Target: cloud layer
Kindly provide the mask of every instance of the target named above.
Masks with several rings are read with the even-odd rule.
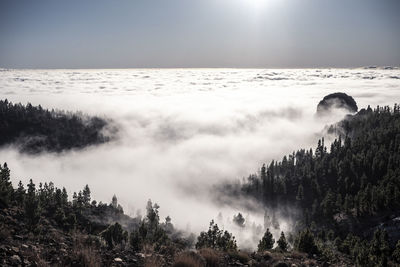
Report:
[[[37,156],[20,155],[14,148],[5,148],[0,151],[0,161],[7,161],[12,171],[13,183],[21,180],[25,183],[31,178],[37,181],[54,181],[56,186],[64,186],[71,192],[82,189],[85,184],[90,185],[95,199],[108,202],[115,193],[127,212],[133,214],[144,208],[149,198],[160,204],[162,217],[170,215],[177,225],[185,230],[190,222],[190,229],[196,232],[207,228],[209,222],[221,212],[226,221],[239,211],[229,207],[218,207],[210,201],[210,186],[224,179],[237,180],[257,171],[261,164],[276,159],[299,148],[314,146],[326,124],[339,120],[344,114],[339,114],[323,120],[315,118],[316,105],[327,94],[339,91],[344,92],[354,97],[359,107],[393,104],[400,96],[400,70],[329,69],[319,70],[301,70],[175,69],[163,70],[3,70],[0,77],[0,96],[15,102],[39,104],[46,108],[56,108],[74,111],[79,110],[90,114],[107,116],[115,120],[120,129],[118,139],[105,145],[59,154],[44,154]],[[264,213],[251,213],[241,210],[250,220],[262,225]],[[247,244],[248,240],[226,222],[226,227],[238,232],[239,243]]]

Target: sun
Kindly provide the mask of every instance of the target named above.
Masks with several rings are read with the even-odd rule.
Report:
[[[256,10],[260,10],[265,8],[273,2],[277,0],[241,0],[242,3],[249,8]]]
[[[249,3],[249,5],[253,5],[257,7],[258,6],[264,5],[263,4],[267,1],[265,0],[247,0]]]
[[[266,0],[246,0],[250,6],[257,7],[255,8],[261,7],[268,1]]]

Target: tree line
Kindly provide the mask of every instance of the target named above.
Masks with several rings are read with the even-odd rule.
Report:
[[[122,207],[119,203],[115,194],[109,204],[98,202],[91,199],[91,191],[88,185],[78,192],[74,192],[70,201],[66,188],[56,188],[52,182],[36,185],[31,178],[25,188],[21,180],[15,189],[10,180],[10,170],[6,162],[0,168],[0,208],[3,210],[11,208],[16,208],[22,211],[23,216],[19,221],[26,224],[26,232],[40,236],[43,220],[52,221],[67,234],[79,231],[99,237],[107,248],[111,250],[116,246],[122,246],[133,252],[139,252],[147,245],[153,245],[157,252],[169,247],[191,248],[193,246],[198,249],[207,248],[224,251],[238,251],[237,241],[231,232],[222,229],[212,220],[207,231],[201,232],[195,240],[195,235],[186,236],[174,227],[169,216],[165,217],[165,222],[161,222],[159,214],[159,205],[149,200],[146,207],[146,213],[144,217],[139,216],[134,218],[125,215]],[[258,248],[259,252],[275,248],[275,242],[268,228],[263,237],[260,237]],[[282,231],[280,239],[276,242],[276,246],[279,251],[285,252],[289,250],[289,245]],[[233,221],[244,221],[239,219],[236,215]],[[99,222],[100,218],[104,221]]]
[[[284,210],[288,207],[298,210],[296,229],[302,231],[307,228],[311,233],[304,232],[305,236],[313,235],[322,237],[331,231],[335,237],[346,242],[351,239],[353,244],[350,249],[343,249],[342,245],[336,246],[341,250],[361,260],[363,252],[369,255],[370,262],[376,263],[381,255],[389,255],[394,251],[397,240],[392,240],[397,236],[378,237],[373,233],[365,233],[366,229],[400,215],[400,108],[396,103],[393,107],[387,106],[381,107],[362,109],[355,115],[349,115],[342,121],[329,127],[327,133],[337,135],[336,139],[327,148],[324,138],[320,139],[315,149],[301,149],[286,156],[280,161],[273,161],[268,164],[263,164],[258,173],[249,175],[247,179],[238,184],[224,184],[220,189],[220,193],[232,196],[240,195],[252,198],[261,203],[270,211],[279,210]],[[383,244],[390,240],[391,247],[378,253],[378,249],[373,249],[363,242],[367,240],[377,243],[376,239]],[[348,237],[352,231],[356,234]],[[319,240],[328,240],[325,237]],[[381,236],[381,232],[376,235]]]
[[[107,142],[110,139],[103,133],[109,123],[107,120],[95,116],[91,117],[79,113],[75,113],[53,110],[44,109],[40,106],[34,106],[29,103],[26,105],[18,104],[14,104],[7,100],[0,100],[0,146],[9,145],[16,145],[22,152],[35,153],[45,151],[56,152],[76,148],[82,148],[86,146]]]

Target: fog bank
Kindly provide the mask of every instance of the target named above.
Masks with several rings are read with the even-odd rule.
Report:
[[[36,182],[53,181],[57,187],[66,187],[70,194],[83,188],[84,184],[89,184],[94,199],[108,203],[115,193],[127,214],[135,214],[144,208],[148,198],[159,204],[162,218],[170,215],[174,224],[181,228],[197,232],[207,229],[209,222],[221,212],[224,219],[224,226],[237,234],[239,245],[248,243],[249,236],[228,223],[239,211],[257,224],[263,225],[264,211],[257,213],[239,210],[227,206],[219,207],[211,202],[209,186],[225,179],[236,180],[255,172],[262,165],[300,148],[315,147],[325,125],[340,120],[343,116],[342,112],[324,119],[314,117],[318,102],[327,94],[339,91],[353,96],[360,108],[378,105],[391,105],[400,99],[400,70],[364,70],[360,69],[316,70],[258,70],[214,69],[160,70],[145,70],[18,70],[2,71],[0,78],[0,96],[15,102],[40,104],[45,108],[56,108],[74,111],[80,110],[89,114],[109,117],[114,120],[119,128],[118,138],[112,142],[87,149],[56,154],[24,155],[11,147],[0,150],[0,160],[9,164],[14,185],[21,179],[25,185],[31,177]],[[290,230],[290,222],[281,222],[282,230]]]

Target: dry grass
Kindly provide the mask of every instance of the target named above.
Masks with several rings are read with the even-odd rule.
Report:
[[[97,252],[97,251],[92,248],[88,247],[84,247],[78,250],[74,249],[73,254],[73,258],[74,258],[79,262],[79,266],[86,267],[96,267],[101,266],[99,259],[100,258]]]
[[[290,252],[290,257],[296,259],[300,259],[307,258],[307,254],[305,253],[299,252],[294,250]]]
[[[72,253],[72,258],[78,261],[79,262],[79,266],[86,267],[96,267],[101,266],[100,257],[100,256],[95,248],[89,245],[87,241],[83,236],[79,234],[75,234],[75,242]]]
[[[241,251],[229,251],[228,253],[230,257],[241,262],[241,263],[246,264],[251,260],[250,256],[246,253]]]
[[[177,256],[173,265],[173,267],[205,267],[206,265],[206,261],[203,257],[196,253],[192,251],[187,251],[182,253]]]
[[[41,257],[42,256],[38,254],[37,251],[35,251],[31,249],[30,249],[24,253],[24,258],[28,259],[29,261],[34,263],[34,266],[36,263],[36,266],[41,267],[50,267],[50,264]]]
[[[212,249],[208,248],[204,248],[200,250],[199,253],[206,261],[206,266],[209,267],[215,267],[219,266],[219,253],[216,251]]]
[[[144,266],[147,267],[158,267],[165,266],[165,262],[163,258],[159,255],[154,254],[149,257],[146,257],[144,261]]]
[[[150,244],[147,243],[143,245],[142,252],[145,254],[153,254],[155,251],[155,246],[151,244]]]

